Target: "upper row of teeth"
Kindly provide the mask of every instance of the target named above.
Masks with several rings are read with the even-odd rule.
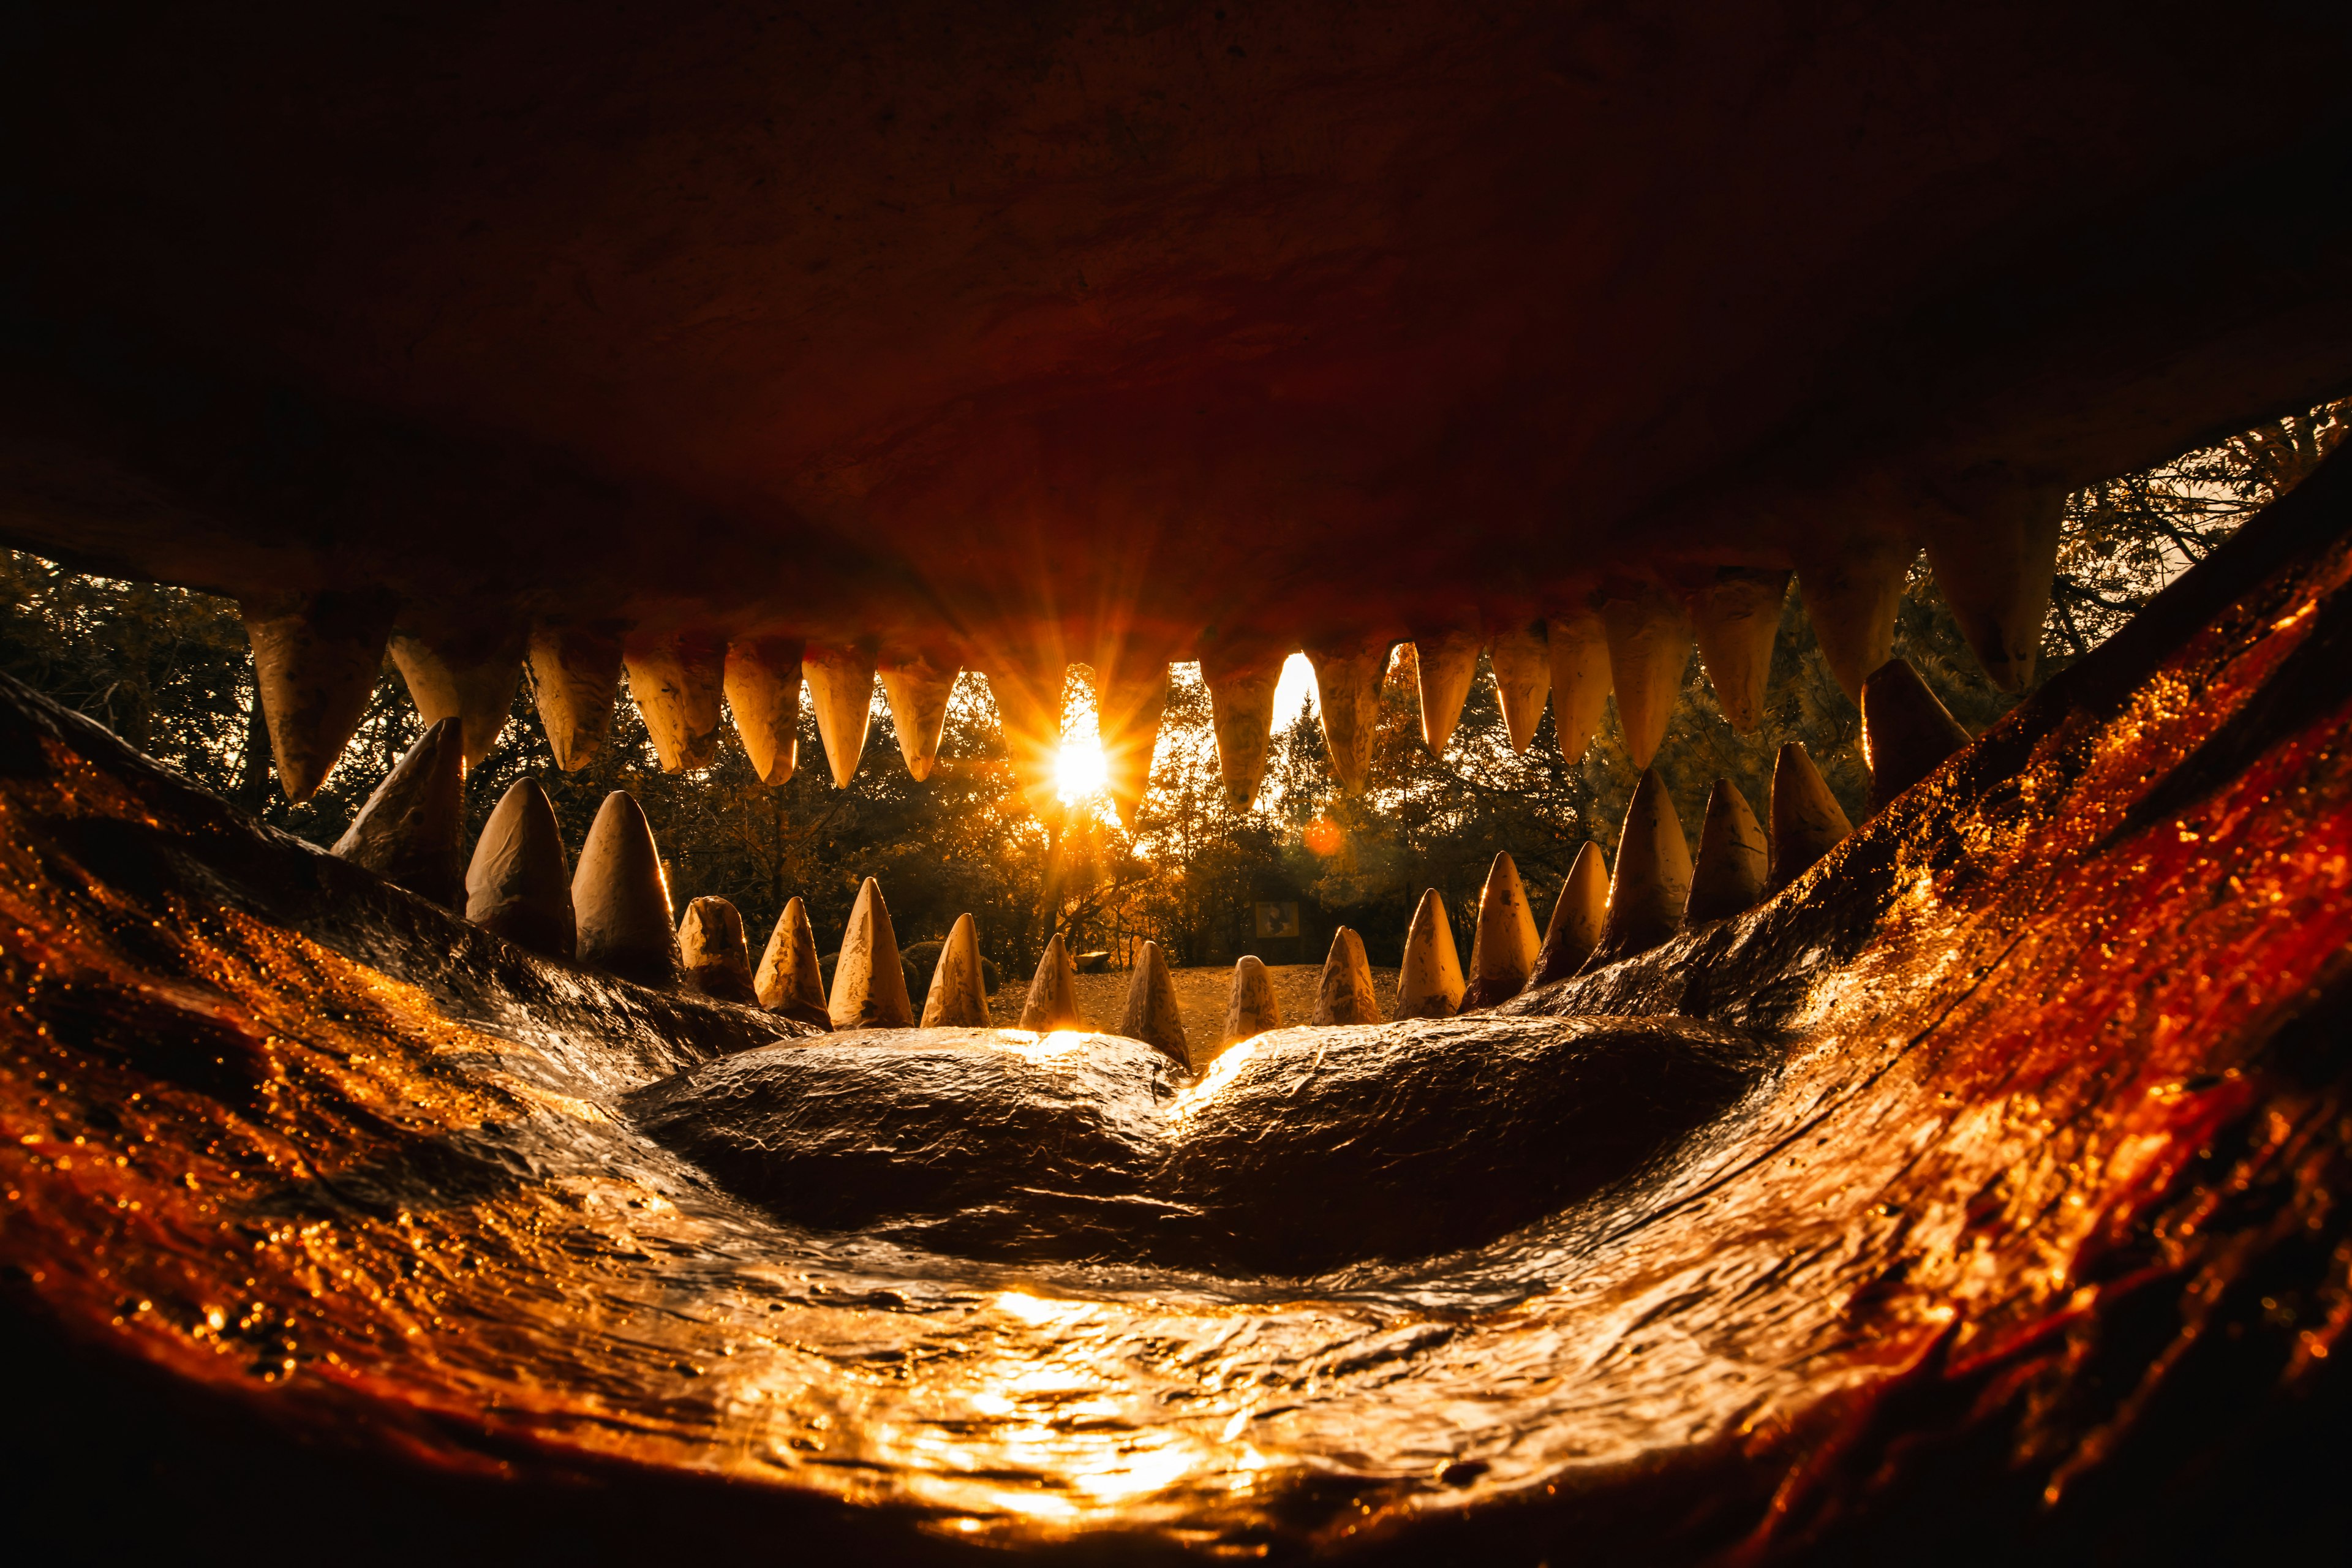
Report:
[[[507,719],[527,660],[545,734],[560,767],[576,771],[593,757],[607,729],[624,674],[665,771],[691,771],[712,762],[727,710],[758,776],[772,786],[793,774],[803,683],[836,784],[846,787],[863,753],[878,676],[909,773],[924,779],[936,763],[950,695],[968,657],[953,650],[828,646],[780,636],[635,635],[614,625],[539,624],[490,634],[394,626],[394,606],[376,594],[326,591],[243,603],[280,781],[290,800],[305,800],[323,784],[359,723],[387,647],[425,721],[459,719],[468,766],[486,757]],[[1726,719],[1743,732],[1759,726],[1781,606],[1794,578],[1829,668],[1851,698],[1892,655],[1895,613],[1916,546],[1851,542],[1792,571],[1729,566],[1616,577],[1538,619],[1307,639],[1332,770],[1343,790],[1360,791],[1370,773],[1379,690],[1395,642],[1408,639],[1415,649],[1423,738],[1434,752],[1447,745],[1485,651],[1513,747],[1527,749],[1549,699],[1562,751],[1578,757],[1599,731],[1612,689],[1626,746],[1637,769],[1657,752],[1696,647]],[[2047,603],[2058,533],[2054,506],[1996,529],[1966,553],[1928,542],[1939,585],[1990,677],[2013,690],[2029,678]],[[1264,640],[1200,647],[1223,781],[1237,810],[1254,801],[1267,760],[1280,667],[1297,645]],[[1096,692],[1111,795],[1124,815],[1141,797],[1169,687],[1166,660],[1111,658],[1096,666]],[[1064,664],[991,657],[986,673],[1017,773],[1034,800],[1049,795],[1061,730]]]

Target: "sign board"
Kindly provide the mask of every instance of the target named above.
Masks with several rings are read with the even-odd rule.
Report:
[[[1301,932],[1298,906],[1296,902],[1261,902],[1255,904],[1255,933],[1257,938],[1264,939],[1297,937]]]

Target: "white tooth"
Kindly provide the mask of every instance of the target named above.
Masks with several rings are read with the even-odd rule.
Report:
[[[576,935],[571,892],[571,876],[558,823],[545,791],[536,779],[526,777],[509,787],[487,820],[466,874],[466,918],[530,951],[568,961],[574,956]]]
[[[331,591],[315,594],[259,596],[240,601],[240,610],[254,654],[257,684],[282,790],[290,803],[308,801],[329,777],[362,716],[383,665],[394,605],[387,595]]]
[[[1369,962],[1360,937],[1352,929],[1342,926],[1336,931],[1321,974],[1316,1005],[1310,1022],[1319,1026],[1374,1025],[1382,1022]]]
[[[1661,585],[1647,579],[1620,577],[1604,584],[1598,612],[1604,629],[1621,728],[1634,767],[1647,769],[1663,740],[1684,682],[1695,640],[1686,607]]]
[[[372,794],[331,852],[446,908],[464,906],[462,734],[458,721],[452,717],[432,724]]]
[[[1726,720],[1740,733],[1753,733],[1761,721],[1774,645],[1791,573],[1724,566],[1689,596],[1688,604],[1700,658]]]
[[[1618,847],[1602,936],[1586,967],[1592,970],[1659,946],[1677,932],[1688,898],[1692,871],[1687,844],[1665,786],[1654,768],[1645,768],[1630,801]]]
[[[751,1005],[758,1003],[741,916],[729,900],[705,895],[690,901],[677,933],[685,986],[713,999]]]
[[[698,634],[631,639],[624,648],[631,692],[665,773],[675,773],[698,770],[708,765],[715,755],[720,718],[726,650],[721,643]]]
[[[1717,779],[1711,793],[1684,915],[1686,926],[1733,916],[1750,908],[1762,900],[1767,879],[1769,846],[1763,830],[1741,793],[1728,779]]]
[[[1858,704],[1864,679],[1892,655],[1896,615],[1911,563],[1918,552],[1918,545],[1906,537],[1878,533],[1864,533],[1821,541],[1799,559],[1797,575],[1800,595],[1824,658],[1843,690]]]
[[[1190,1066],[1189,1044],[1170,972],[1157,942],[1145,942],[1129,987],[1120,1034],[1155,1047],[1180,1065]]]
[[[1057,777],[1067,663],[1049,656],[1034,658],[1005,657],[987,675],[1014,777],[1032,813],[1043,818],[1053,812],[1057,803]]]
[[[1456,728],[1465,701],[1474,680],[1482,641],[1476,629],[1457,627],[1429,632],[1414,638],[1417,685],[1423,742],[1433,755],[1442,755]]]
[[[2017,485],[2000,489],[1969,509],[1965,521],[1935,529],[1927,538],[1927,551],[1938,584],[1962,633],[1995,685],[2011,691],[2021,691],[2031,679],[2048,609],[2063,523],[2064,494],[2061,489]]]
[[[1501,710],[1515,753],[1525,753],[1541,718],[1550,684],[1549,658],[1544,622],[1513,623],[1490,635],[1487,649]]]
[[[1600,846],[1589,840],[1580,848],[1557,900],[1526,989],[1531,990],[1576,974],[1598,945],[1604,929],[1610,877]]]
[[[1305,647],[1317,681],[1318,706],[1330,768],[1344,795],[1360,795],[1369,780],[1377,739],[1381,686],[1389,664],[1392,644],[1386,637],[1339,637]]]
[[[1037,966],[1018,1026],[1024,1030],[1041,1033],[1085,1027],[1075,1000],[1075,969],[1061,933],[1056,932],[1049,941]]]
[[[1098,731],[1105,762],[1108,789],[1121,822],[1131,825],[1135,812],[1148,788],[1151,764],[1170,689],[1167,661],[1139,657],[1113,665],[1108,677],[1097,668],[1095,686]]]
[[[1235,658],[1222,651],[1203,650],[1202,673],[1210,691],[1213,724],[1228,804],[1234,812],[1249,810],[1259,790],[1270,746],[1275,696],[1285,655],[1261,648]]]
[[[1584,608],[1573,608],[1548,618],[1546,625],[1550,697],[1557,736],[1564,756],[1571,763],[1581,758],[1601,729],[1612,685],[1604,627],[1598,616]]]
[[[1826,854],[1851,832],[1851,823],[1801,742],[1784,742],[1776,760],[1769,806],[1771,837],[1768,881],[1770,890],[1781,889]]]
[[[1456,1011],[1465,990],[1458,952],[1440,895],[1433,889],[1425,890],[1409,926],[1392,1017],[1398,1019],[1452,1016]]]
[[[753,983],[761,1006],[803,1023],[830,1028],[830,1017],[814,933],[803,900],[796,895],[788,900],[766,947]]]
[[[520,681],[524,649],[521,634],[502,626],[485,636],[436,626],[401,632],[391,637],[389,651],[406,685],[413,703],[428,725],[448,717],[460,720],[465,764],[469,771],[485,760],[509,717]]]
[[[1492,1007],[1517,994],[1525,986],[1538,953],[1538,940],[1529,904],[1514,863],[1507,853],[1496,853],[1483,889],[1466,988],[1457,1010],[1464,1012]]]
[[[803,649],[803,666],[814,710],[816,725],[836,787],[845,789],[858,770],[870,725],[877,662],[872,655],[855,647],[823,647],[812,644]]]
[[[803,676],[803,644],[796,639],[779,637],[745,638],[730,644],[725,656],[723,683],[728,704],[756,776],[770,787],[783,785],[796,771]]]
[[[877,668],[907,769],[916,781],[927,780],[936,765],[949,702],[961,666],[957,656],[936,650],[896,651],[880,659]]]
[[[1874,811],[1882,810],[1897,796],[1933,773],[1946,759],[1970,744],[1972,739],[1906,661],[1895,658],[1872,673],[1864,686],[1862,701],[1864,752],[1872,772]]]
[[[667,879],[650,828],[635,800],[624,792],[609,794],[587,836],[572,879],[572,894],[577,926],[577,961],[652,986],[667,988],[676,985],[679,958]]]
[[[828,1012],[834,1030],[909,1028],[915,1022],[889,913],[876,879],[868,876],[863,882],[847,923],[838,955]]]
[[[559,769],[575,773],[592,759],[605,736],[617,695],[624,663],[622,629],[615,624],[560,625],[542,622],[533,626],[528,644],[537,709]]]
[[[960,915],[942,947],[931,980],[920,1022],[922,1027],[986,1027],[991,1023],[981,954],[977,946],[976,927],[971,914]]]
[[[1231,1045],[1280,1026],[1279,1011],[1265,965],[1255,956],[1244,955],[1235,963],[1224,1028],[1223,1044]]]

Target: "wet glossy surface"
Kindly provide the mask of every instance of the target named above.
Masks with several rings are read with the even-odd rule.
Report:
[[[0,916],[9,1008],[0,1018],[0,1155],[12,1299],[99,1356],[144,1362],[194,1397],[356,1451],[353,1464],[495,1473],[515,1495],[589,1466],[612,1487],[682,1473],[729,1478],[750,1501],[814,1498],[930,1540],[1041,1545],[1078,1536],[1249,1552],[1442,1542],[1531,1561],[1568,1542],[1665,1561],[1895,1538],[2125,1528],[2170,1494],[2170,1477],[2271,1429],[2284,1401],[2319,1397],[2351,1308],[2343,968],[2352,914],[2352,773],[2346,757],[2346,474],[2325,471],[2149,616],[1755,913],[1451,1028],[1457,1056],[1545,1037],[1550,1015],[1680,1013],[1772,1042],[1787,1066],[1643,1173],[1460,1253],[1296,1279],[1121,1263],[1008,1263],[777,1220],[628,1123],[631,1094],[721,1054],[807,1033],[724,1005],[651,994],[531,959],[305,847],[266,835],[11,692],[0,716]],[[1293,1117],[1243,1059],[1221,1090],[1276,1145]],[[1304,1030],[1276,1037],[1267,1062],[1309,1049]]]

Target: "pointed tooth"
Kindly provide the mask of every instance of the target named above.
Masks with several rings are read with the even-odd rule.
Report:
[[[1457,1010],[1464,1012],[1491,1007],[1519,994],[1532,971],[1539,942],[1528,900],[1509,854],[1496,853],[1483,889],[1465,991]]]
[[[262,706],[282,791],[292,804],[309,800],[329,777],[364,713],[382,666],[395,605],[386,595],[331,590],[314,594],[258,596],[240,601],[240,610],[254,654],[257,697]]]
[[[1189,1045],[1170,971],[1158,942],[1147,941],[1138,960],[1128,992],[1120,1034],[1154,1047],[1181,1065],[1190,1066]]]
[[[1580,971],[1600,942],[1605,923],[1610,875],[1600,846],[1589,840],[1580,848],[1558,897],[1526,988],[1531,990],[1564,979]]]
[[[1897,796],[1925,778],[1951,755],[1971,744],[1972,739],[1906,660],[1894,658],[1871,674],[1864,685],[1862,700],[1864,752],[1872,773],[1874,812],[1883,809]]]
[[[1258,793],[1270,748],[1275,695],[1285,655],[1261,647],[1251,650],[1203,649],[1202,673],[1209,690],[1220,766],[1230,808],[1237,812],[1249,810]]]
[[[1067,663],[1055,656],[1034,658],[1010,657],[1000,659],[987,675],[1013,774],[1032,813],[1042,817],[1052,814],[1058,803],[1057,776]]]
[[[735,726],[757,777],[769,787],[781,786],[796,772],[803,679],[803,643],[784,637],[740,639],[729,645],[723,663],[723,688]]]
[[[1617,853],[1601,940],[1585,966],[1589,972],[1661,945],[1679,931],[1691,884],[1692,868],[1687,843],[1665,786],[1654,768],[1645,768],[1629,803]]]
[[[1344,794],[1360,795],[1369,781],[1378,732],[1381,684],[1390,661],[1392,642],[1384,636],[1337,637],[1307,646],[1304,650],[1316,677],[1319,712],[1331,771]]]
[[[466,767],[479,766],[508,722],[520,683],[524,649],[523,635],[504,626],[484,632],[429,623],[394,634],[388,649],[421,716],[429,724],[448,717],[460,720]]]
[[[856,647],[825,647],[811,645],[803,650],[803,666],[820,737],[836,787],[845,789],[857,772],[869,730],[877,660],[869,653]]]
[[[1768,887],[1775,892],[1787,886],[1851,833],[1851,823],[1801,742],[1788,742],[1781,746],[1776,761],[1769,804],[1770,827]]]
[[[1105,761],[1108,790],[1120,820],[1131,826],[1135,813],[1148,789],[1151,766],[1170,690],[1169,666],[1164,658],[1135,658],[1112,664],[1108,676],[1097,667],[1095,686],[1098,733]]]
[[[754,988],[761,1006],[798,1021],[830,1028],[830,1020],[820,962],[803,900],[795,894],[787,902],[771,935],[754,979]]]
[[[880,659],[877,668],[908,775],[919,782],[929,778],[937,763],[948,706],[961,667],[959,656],[938,650],[911,650],[893,653]]]
[[[586,837],[573,876],[571,891],[576,921],[578,963],[665,990],[677,985],[679,957],[667,877],[651,830],[636,800],[623,791],[609,794]]]
[[[573,625],[541,623],[532,626],[528,647],[537,708],[558,768],[566,773],[578,771],[593,757],[607,731],[617,696],[624,661],[622,627],[616,623]]]
[[[568,961],[575,955],[576,936],[569,867],[557,819],[544,789],[535,778],[525,777],[509,785],[486,822],[465,876],[467,919],[531,952]]]
[[[1370,1025],[1382,1022],[1368,959],[1360,934],[1343,925],[1335,932],[1320,978],[1315,1008],[1310,1021],[1316,1025]]]
[[[432,724],[373,791],[331,852],[436,903],[453,909],[464,907],[462,734],[458,721],[452,717]]]
[[[1500,707],[1515,753],[1525,753],[1542,716],[1550,685],[1549,655],[1543,621],[1528,623],[1513,622],[1489,635],[1487,649]]]
[[[1925,545],[1939,587],[1961,631],[1993,684],[2007,691],[2021,691],[2031,680],[2048,610],[2063,519],[2064,492],[2053,487],[2007,487],[1969,510],[1965,521],[1931,531]]]
[[[1425,889],[1409,925],[1392,1019],[1452,1016],[1457,1009],[1465,989],[1457,950],[1442,899],[1434,889]]]
[[[1695,640],[1687,608],[1660,584],[1647,579],[1616,578],[1604,584],[1598,612],[1604,629],[1621,727],[1633,766],[1646,770],[1663,741],[1683,685]]]
[[[1423,742],[1433,755],[1442,755],[1457,726],[1460,715],[1475,677],[1482,642],[1477,631],[1465,626],[1430,631],[1414,638],[1417,685]]]
[[[1018,1026],[1021,1029],[1041,1033],[1085,1027],[1075,1001],[1075,969],[1061,933],[1054,934],[1041,956]]]
[[[1774,646],[1790,581],[1790,572],[1724,566],[1714,571],[1711,579],[1688,595],[1689,609],[1700,658],[1726,720],[1740,733],[1753,733],[1760,725]]]
[[[1280,1026],[1279,1010],[1264,962],[1253,955],[1244,955],[1235,962],[1223,1034],[1223,1044],[1231,1045]]]
[[[1546,623],[1549,677],[1556,732],[1563,755],[1570,762],[1580,761],[1601,729],[1612,685],[1604,628],[1600,617],[1588,609],[1575,608],[1549,617]]]
[[[835,1031],[914,1027],[915,1021],[889,912],[875,878],[865,878],[848,920],[838,955],[827,1012]]]
[[[987,1027],[991,1021],[982,964],[972,915],[960,914],[940,951],[929,985],[920,1021],[921,1027]]]
[[[685,987],[712,999],[753,1006],[757,1001],[743,922],[737,909],[725,898],[705,895],[690,901],[679,926],[677,935]]]
[[[1906,537],[1864,533],[1841,542],[1843,547],[1799,558],[1797,575],[1800,595],[1822,655],[1840,687],[1858,704],[1864,679],[1893,655],[1895,622],[1910,564],[1919,547]]]
[[[1728,780],[1718,778],[1712,788],[1683,917],[1685,926],[1733,916],[1753,907],[1764,895],[1769,850],[1764,831],[1740,791]]]
[[[725,664],[725,647],[715,639],[698,633],[628,641],[624,652],[632,697],[638,708],[664,772],[672,773],[697,771],[709,764],[716,753]]]

